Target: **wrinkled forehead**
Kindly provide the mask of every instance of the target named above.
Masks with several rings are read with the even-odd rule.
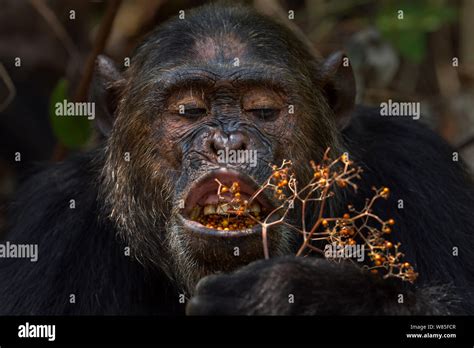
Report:
[[[157,28],[137,50],[132,62],[133,67],[131,74],[141,76],[135,83],[141,86],[159,83],[160,86],[178,84],[212,84],[219,80],[225,80],[232,83],[250,83],[255,82],[268,84],[273,86],[286,85],[290,90],[296,88],[298,84],[310,85],[309,74],[304,69],[311,65],[306,63],[313,59],[302,43],[286,28],[262,16],[233,9],[223,11],[211,16],[208,9],[182,20],[174,20]]]
[[[237,68],[244,65],[259,64],[263,64],[277,68],[291,68],[292,66],[288,47],[282,43],[259,42],[246,39],[234,33],[226,33],[217,35],[205,35],[194,37],[185,37],[169,38],[152,43],[147,46],[148,50],[142,50],[137,58],[143,61],[142,65],[148,69],[152,69],[158,67],[167,67],[190,64],[193,65],[229,65]]]
[[[164,93],[168,91],[183,89],[193,87],[202,88],[233,87],[237,88],[241,87],[262,86],[288,93],[297,88],[299,82],[295,78],[294,72],[284,60],[278,59],[273,60],[255,53],[248,44],[230,34],[229,36],[211,37],[203,37],[198,39],[189,46],[187,50],[183,49],[179,54],[174,56],[164,55],[151,67],[141,71],[142,83],[150,85],[155,84],[160,86],[160,90]]]
[[[263,84],[284,90],[298,76],[287,58],[288,50],[282,46],[276,52],[274,47],[262,47],[250,40],[246,41],[234,33],[208,35],[190,38],[177,38],[175,42],[168,39],[150,46],[142,65],[142,69],[135,72],[148,82],[155,81],[164,89],[169,86],[188,85],[194,85],[211,86],[220,81],[225,81],[232,85],[247,84]]]

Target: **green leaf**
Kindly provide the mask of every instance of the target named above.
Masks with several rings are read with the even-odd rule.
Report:
[[[398,50],[401,56],[415,63],[421,63],[426,55],[427,47],[427,38],[425,33],[421,31],[416,31],[408,32],[404,31],[399,33],[391,40]]]
[[[85,116],[77,116],[73,115],[63,116],[58,116],[56,111],[59,106],[58,103],[62,105],[65,99],[67,103],[72,101],[67,99],[68,82],[66,79],[62,78],[57,83],[50,97],[49,112],[51,125],[54,133],[59,142],[71,149],[77,149],[82,147],[89,139],[92,132],[91,121]]]

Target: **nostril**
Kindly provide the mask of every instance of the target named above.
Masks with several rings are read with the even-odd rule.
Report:
[[[246,138],[243,133],[238,132],[240,133],[232,133],[229,137],[229,143],[231,148],[235,150],[245,150],[247,147],[247,143]]]
[[[210,142],[209,147],[210,151],[216,154],[221,150],[246,150],[248,147],[248,140],[247,136],[239,132],[229,134],[229,135],[221,131],[217,131],[217,132],[213,134],[212,139]]]
[[[213,140],[210,144],[211,153],[212,152],[217,154],[218,150],[215,145],[215,143]]]
[[[227,135],[221,131],[218,131],[213,134],[210,146],[212,152],[216,153],[220,150],[222,150],[226,147],[228,146],[229,139]]]

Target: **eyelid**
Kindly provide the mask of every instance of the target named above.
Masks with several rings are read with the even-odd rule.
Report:
[[[266,91],[265,92],[255,91],[255,93],[249,93],[244,96],[242,100],[242,105],[243,109],[247,110],[254,109],[280,109],[284,107],[284,102],[280,96],[276,93],[271,91],[270,92]]]
[[[206,108],[204,104],[202,103],[197,103],[189,102],[191,103],[186,103],[180,104],[178,105],[183,105],[185,109],[193,109],[202,108]]]
[[[201,100],[197,99],[193,99],[191,100],[188,98],[184,99],[183,99],[175,101],[168,105],[168,109],[171,110],[179,111],[183,106],[185,110],[188,109],[206,109],[207,111],[207,106],[205,102]]]
[[[264,105],[260,106],[256,105],[258,106],[253,106],[249,108],[247,108],[245,109],[249,111],[254,110],[280,110],[280,108],[276,106],[268,106]]]
[[[256,109],[252,109],[246,110],[246,112],[252,114],[260,119],[267,121],[270,121],[274,119],[280,115],[281,111],[280,109],[268,108],[254,108]]]
[[[187,91],[176,91],[172,94],[167,97],[167,103],[169,108],[177,108],[181,105],[191,106],[195,106],[199,107],[201,106],[206,107],[205,97],[203,91],[185,90]]]

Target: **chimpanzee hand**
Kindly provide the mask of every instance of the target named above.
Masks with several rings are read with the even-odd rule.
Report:
[[[256,261],[233,273],[207,276],[198,283],[194,296],[188,304],[186,310],[187,315],[328,315],[439,314],[446,313],[443,306],[432,299],[433,292],[429,290],[419,293],[405,288],[399,279],[383,279],[379,276],[371,274],[348,262],[338,263],[323,259],[296,257],[287,257]]]

